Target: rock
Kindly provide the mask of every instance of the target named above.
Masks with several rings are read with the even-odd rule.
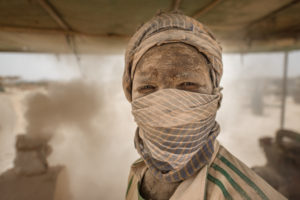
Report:
[[[14,161],[14,170],[17,174],[29,176],[44,173],[47,171],[48,166],[47,161],[47,157],[50,155],[51,151],[51,147],[47,144],[45,140],[38,138],[33,137],[27,134],[23,134],[25,135],[18,135],[16,141],[16,157]]]
[[[46,144],[47,143],[43,140],[39,138],[37,138],[30,136],[27,134],[21,134],[17,136],[16,143],[16,149],[19,150],[31,150],[43,148]]]
[[[16,174],[30,176],[38,174],[45,173],[47,170],[48,166],[47,161],[47,157],[50,155],[51,151],[51,147],[47,144],[45,140],[43,140],[40,138],[33,137],[27,134],[23,134],[25,135],[19,135],[17,136],[16,145],[16,157],[14,161],[14,170]]]
[[[17,153],[16,157],[14,161],[14,169],[16,173],[20,175],[24,175],[28,176],[40,174],[46,172],[48,167],[47,162],[45,157],[42,153],[38,151],[33,150],[31,151],[17,151]]]

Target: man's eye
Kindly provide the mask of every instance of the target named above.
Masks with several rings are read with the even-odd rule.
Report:
[[[191,82],[184,82],[180,84],[176,87],[179,89],[188,90],[195,90],[199,89],[199,84]]]
[[[138,90],[139,92],[144,93],[150,92],[155,90],[157,88],[155,86],[151,85],[145,85],[138,88]]]
[[[189,82],[185,82],[180,85],[185,86],[194,86],[195,84],[196,83]]]
[[[198,84],[191,82],[184,82],[180,84],[179,87],[184,88],[189,87],[187,88],[192,87],[198,87]]]

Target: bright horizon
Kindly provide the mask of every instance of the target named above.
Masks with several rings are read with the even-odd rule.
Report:
[[[100,79],[104,79],[108,81],[113,78],[118,78],[116,75],[123,71],[124,63],[124,55],[119,54],[113,55],[80,55],[81,59],[78,64],[74,55],[70,54],[61,54],[29,53],[10,53],[0,53],[0,76],[18,76],[23,79],[31,81],[46,80],[69,80],[73,78],[81,77],[81,70],[90,71],[94,79],[98,79],[96,78],[93,69],[101,75]],[[276,52],[274,53],[251,53],[242,55],[240,54],[223,54],[224,71],[224,75],[223,79],[240,78],[263,76],[282,77],[283,67],[283,52]],[[289,53],[289,62],[288,77],[300,76],[300,67],[298,67],[298,63],[300,63],[300,51],[293,51]],[[112,70],[118,70],[117,74]],[[92,68],[93,70],[86,70]]]

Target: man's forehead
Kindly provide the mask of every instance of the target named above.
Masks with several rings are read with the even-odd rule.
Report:
[[[136,66],[136,70],[143,71],[149,71],[158,67],[158,64],[161,69],[172,67],[180,67],[184,66],[188,70],[196,70],[202,67],[203,64],[206,64],[206,58],[193,47],[190,46],[183,43],[170,43],[172,44],[167,44],[160,46],[154,47],[152,48],[144,54]]]
[[[186,55],[192,53],[196,54],[200,54],[198,50],[194,47],[188,44],[186,44],[182,42],[177,42],[173,43],[168,43],[150,48],[141,58],[146,57],[150,55],[154,55],[158,58],[162,58],[162,54],[165,56],[172,56],[175,54],[179,56],[184,55]]]
[[[146,64],[142,66],[139,66],[139,67],[135,73],[134,77],[135,81],[144,83],[147,82],[149,83],[154,82],[160,80],[162,81],[167,79],[180,80],[185,80],[189,79],[190,81],[197,80],[198,80],[200,75],[203,74],[207,74],[208,72],[208,67],[206,66],[206,62],[203,61],[202,63],[195,63],[192,65],[176,65],[160,63],[152,63],[148,65]]]
[[[174,80],[185,80],[189,79],[191,81],[200,79],[199,78],[199,74],[194,72],[195,71],[188,71],[170,70],[165,72],[165,73],[158,75],[159,71],[158,73],[156,69],[149,71],[149,73],[145,72],[140,72],[136,74],[134,78],[135,82],[150,83],[158,81],[170,79],[170,78]],[[202,71],[201,74],[203,74]]]

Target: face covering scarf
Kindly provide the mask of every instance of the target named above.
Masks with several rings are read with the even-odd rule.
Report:
[[[163,89],[132,101],[132,112],[135,120],[138,125],[135,137],[135,146],[138,152],[143,158],[154,176],[160,180],[168,182],[176,182],[184,180],[198,172],[203,166],[209,162],[214,151],[214,142],[220,131],[219,125],[215,120],[216,115],[222,96],[218,89],[215,90],[213,95],[207,94],[203,94],[175,89]]]

